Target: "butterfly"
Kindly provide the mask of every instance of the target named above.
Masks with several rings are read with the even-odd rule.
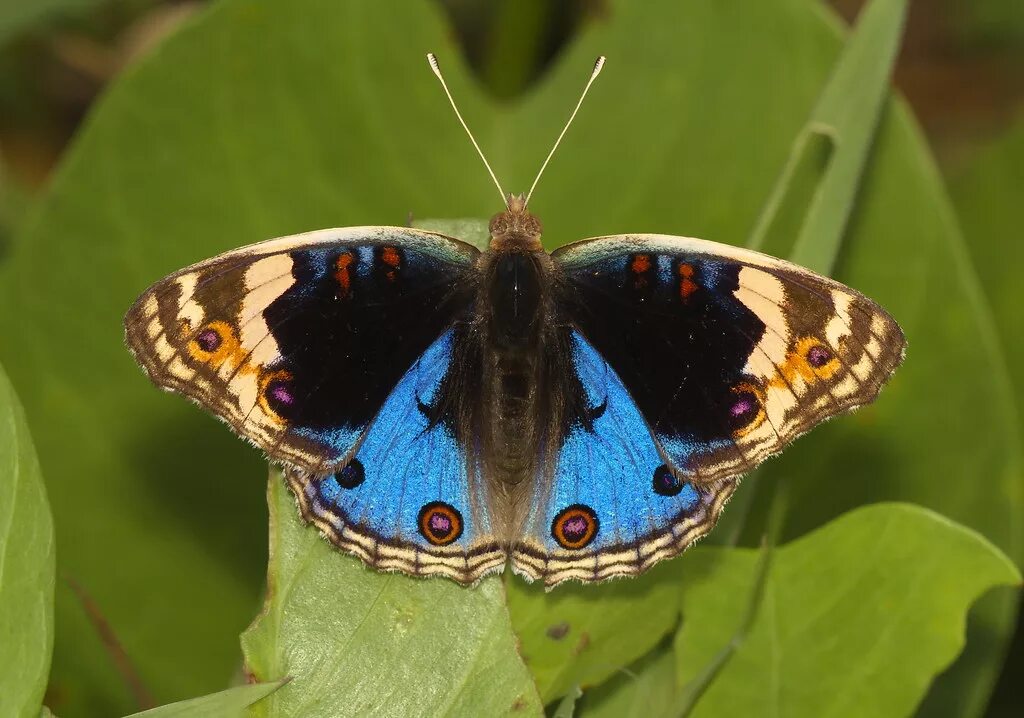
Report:
[[[825,419],[871,402],[902,360],[906,341],[896,321],[873,301],[836,281],[768,255],[696,239],[658,234],[615,235],[584,240],[548,253],[541,247],[541,223],[527,208],[529,196],[505,195],[506,207],[489,221],[490,245],[485,251],[442,234],[406,227],[370,226],[323,230],[261,242],[190,266],[159,281],[140,296],[125,317],[127,344],[154,383],[198,402],[281,465],[303,516],[336,546],[375,568],[422,576],[441,575],[469,585],[510,563],[515,572],[551,587],[569,579],[592,582],[641,572],[679,553],[712,529],[741,476]]]

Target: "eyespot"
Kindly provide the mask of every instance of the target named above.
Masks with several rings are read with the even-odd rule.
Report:
[[[343,488],[348,489],[352,489],[363,483],[365,479],[365,470],[363,465],[358,459],[353,458],[346,466],[334,474],[335,481]]]
[[[269,416],[279,419],[289,416],[296,406],[296,399],[292,384],[293,375],[288,370],[275,370],[261,377],[258,399],[261,407]]]
[[[749,383],[743,383],[733,388],[731,400],[728,406],[727,420],[733,431],[733,436],[737,438],[742,436],[757,428],[765,420],[766,416],[763,406],[764,399],[761,390]]]
[[[813,376],[824,379],[832,377],[841,367],[841,363],[831,348],[815,337],[804,337],[797,342],[795,353],[806,361],[808,372],[805,377],[809,380],[813,380]]]
[[[438,501],[426,504],[421,509],[418,516],[418,525],[420,534],[433,545],[438,546],[448,545],[456,540],[462,535],[463,527],[463,520],[461,515],[452,505]]]
[[[808,350],[807,357],[809,363],[814,367],[819,368],[825,365],[832,357],[831,353],[822,346],[813,346]]]
[[[653,489],[657,494],[668,497],[675,496],[679,494],[683,489],[684,483],[678,479],[666,465],[661,465],[655,471],[653,477]]]
[[[223,340],[220,334],[213,328],[207,328],[199,333],[196,337],[195,341],[199,348],[203,351],[212,353],[221,346]]]
[[[599,527],[599,523],[596,513],[588,506],[581,504],[574,504],[559,512],[552,522],[551,533],[553,537],[561,547],[572,550],[582,549],[592,542],[597,534]]]
[[[239,347],[232,327],[224,321],[211,321],[196,331],[187,345],[188,352],[195,360],[205,363],[217,368],[233,354]],[[188,322],[182,324],[184,330]]]

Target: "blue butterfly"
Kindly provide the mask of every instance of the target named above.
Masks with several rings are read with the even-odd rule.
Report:
[[[905,343],[899,325],[875,303],[838,282],[766,255],[695,239],[664,235],[617,235],[585,240],[547,254],[540,243],[541,225],[523,197],[503,194],[507,207],[490,221],[490,247],[484,252],[451,237],[411,228],[375,226],[325,230],[263,242],[197,264],[164,278],[141,295],[125,317],[127,343],[154,383],[197,401],[282,465],[302,514],[337,546],[376,568],[423,576],[443,575],[467,585],[511,562],[514,571],[552,586],[570,578],[588,582],[638,573],[680,552],[711,530],[741,475],[823,420],[872,401],[902,359]]]

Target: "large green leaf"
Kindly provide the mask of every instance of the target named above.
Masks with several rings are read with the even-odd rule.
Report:
[[[541,585],[529,585],[515,577],[508,580],[509,604],[516,633],[520,638],[523,657],[536,679],[541,696],[547,702],[567,693],[575,685],[586,687],[597,684],[652,648],[678,622],[678,573],[672,564],[662,564],[638,579],[613,582],[599,588],[574,583],[546,593]]]
[[[1003,136],[979,153],[969,165],[954,173],[950,181],[950,192],[969,244],[970,254],[978,270],[982,286],[993,310],[997,330],[1004,349],[1018,407],[1024,407],[1024,334],[1020,330],[1020,304],[1024,294],[1020,281],[1020,272],[1024,264],[1024,244],[1018,238],[1024,225],[1024,205],[1020,200],[1020,191],[1024,184],[1024,121],[1020,121]]]
[[[198,411],[150,389],[121,345],[119,317],[141,289],[167,272],[221,250],[270,236],[334,225],[403,223],[408,216],[488,216],[498,200],[425,65],[423,52],[437,51],[464,112],[509,189],[525,189],[598,53],[610,61],[530,205],[544,219],[550,247],[583,236],[625,231],[662,231],[742,243],[841,47],[837,26],[808,0],[616,2],[573,43],[541,84],[518,105],[494,106],[469,79],[435,7],[423,1],[371,3],[354,0],[224,1],[216,4],[120,80],[95,110],[34,218],[29,220],[0,282],[0,331],[15,339],[0,348],[37,430],[36,439],[62,536],[61,567],[88,587],[158,699],[167,701],[221,688],[238,660],[233,635],[255,611],[265,554],[259,457]],[[819,430],[775,464],[792,477],[795,498],[786,534],[797,535],[862,502],[894,497],[924,503],[978,529],[1020,557],[1014,414],[979,294],[926,150],[904,107],[889,106],[836,275],[889,307],[908,332],[911,357],[877,405]],[[78,605],[61,591],[52,689],[65,700],[63,715],[127,713],[129,698]],[[1009,607],[1001,607],[992,650],[997,652]]]
[[[1024,246],[1017,238],[1024,223],[1024,207],[1020,200],[1020,189],[1024,184],[1024,121],[1019,121],[1003,135],[981,150],[967,165],[952,173],[950,191],[987,298],[992,306],[999,337],[1006,353],[1006,360],[1019,410],[1024,407],[1024,335],[1020,330],[1019,307],[1024,296],[1019,278],[1024,262]],[[1018,626],[1016,643],[1009,663],[1004,667],[1001,688],[994,699],[1000,706],[990,709],[989,715],[1014,715],[1020,711],[1018,677],[1024,669],[1024,630]],[[957,696],[943,695],[945,706]],[[1024,480],[1016,490],[1024,492]]]
[[[55,574],[55,547],[53,525],[38,462],[22,409],[4,371],[0,367],[0,715],[35,718],[39,713],[48,676],[53,644],[53,601]]]
[[[671,646],[662,646],[652,651],[600,687],[586,694],[578,714],[584,718],[667,718],[672,715],[677,700],[675,686],[675,655]]]
[[[341,555],[296,516],[294,501],[278,471],[271,474],[268,496],[271,518],[271,540],[267,599],[263,612],[241,638],[249,672],[262,681],[291,677],[289,684],[253,708],[259,716],[457,716],[540,715],[542,706],[531,678],[516,650],[501,580],[495,577],[484,579],[473,591],[446,580],[425,580],[371,571],[356,559]]]
[[[966,611],[972,602],[993,586],[1020,584],[1021,574],[1010,560],[983,537],[925,509],[910,505],[881,504],[852,511],[825,527],[774,551],[758,613],[748,635],[697,703],[691,716],[759,715],[772,716],[905,716],[912,712],[939,670],[949,664],[963,647]],[[695,677],[732,638],[747,609],[750,587],[757,574],[758,550],[748,549],[699,548],[683,563],[694,578],[683,587],[683,626],[675,645],[681,685]]]

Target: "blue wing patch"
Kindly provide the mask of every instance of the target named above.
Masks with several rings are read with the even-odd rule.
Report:
[[[494,540],[477,472],[448,425],[432,422],[428,415],[451,364],[453,331],[449,329],[437,339],[404,375],[384,403],[351,460],[336,473],[319,478],[294,470],[287,477],[299,499],[303,516],[317,525],[334,544],[379,569],[399,570],[416,575],[444,575],[467,584],[504,565],[507,551]]]
[[[515,571],[552,585],[568,579],[593,580],[640,573],[662,558],[674,555],[710,530],[735,486],[734,478],[699,486],[680,478],[676,468],[667,463],[643,417],[615,371],[579,332],[572,332],[573,364],[588,405],[588,415],[573,423],[561,444],[551,482],[538,481],[522,540],[512,551]]]

